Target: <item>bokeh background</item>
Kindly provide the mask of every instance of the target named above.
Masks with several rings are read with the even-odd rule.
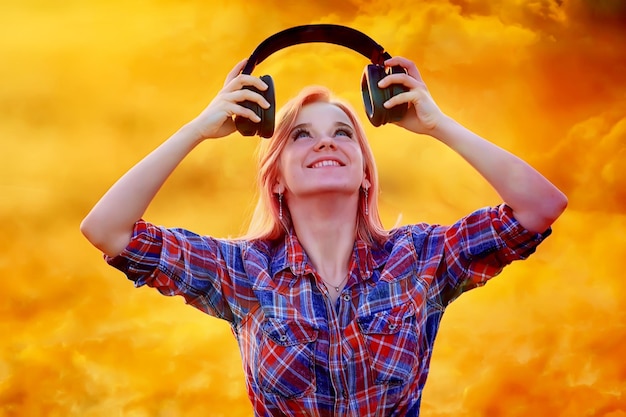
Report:
[[[467,293],[450,306],[442,324],[423,401],[423,416],[569,416],[626,417],[626,283],[623,267],[626,251],[626,2],[619,0],[402,0],[289,2],[285,1],[115,0],[88,1],[2,0],[0,10],[0,416],[251,416],[237,347],[227,324],[149,289],[134,289],[121,273],[107,266],[79,232],[80,220],[103,193],[126,170],[204,108],[220,88],[228,71],[268,36],[292,25],[335,22],[364,31],[394,54],[414,59],[439,106],[465,125],[530,162],[569,195],[570,207],[554,226],[554,233],[529,260],[512,265],[485,287]],[[366,126],[380,168],[382,216],[386,226],[411,222],[450,223],[477,207],[499,203],[498,196],[459,157],[430,138],[409,135],[394,125],[377,128]],[[159,194],[146,216],[149,221],[221,237],[236,236],[245,230],[254,202],[254,152],[259,139],[234,136],[202,145],[187,158]],[[271,56],[254,71],[273,75],[279,105],[307,84],[326,84],[363,114],[359,85],[365,58],[336,45],[311,44],[290,47]]]

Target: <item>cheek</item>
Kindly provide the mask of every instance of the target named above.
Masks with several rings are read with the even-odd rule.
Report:
[[[358,154],[358,155],[355,160],[359,161],[361,170],[362,170],[364,173],[366,168],[365,165],[365,159],[363,153],[359,151]]]
[[[288,188],[291,181],[294,176],[299,175],[297,171],[299,167],[297,160],[292,153],[288,153],[282,155],[278,162],[278,177],[281,182]]]

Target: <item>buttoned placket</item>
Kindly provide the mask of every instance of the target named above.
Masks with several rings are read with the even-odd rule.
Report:
[[[350,403],[353,399],[350,395],[348,380],[350,370],[349,361],[352,359],[344,357],[344,349],[351,353],[351,348],[344,345],[348,342],[343,340],[342,329],[346,328],[354,318],[352,313],[353,293],[361,291],[360,285],[368,285],[364,280],[369,280],[371,276],[371,270],[368,261],[368,249],[363,242],[358,242],[353,253],[353,259],[350,266],[350,275],[335,304],[331,300],[330,293],[323,281],[309,262],[305,254],[302,258],[298,258],[293,254],[302,253],[300,249],[287,249],[287,253],[291,253],[290,262],[293,276],[309,276],[323,296],[327,313],[328,336],[329,340],[328,361],[329,373],[332,385],[336,394],[334,415],[357,417],[357,406]]]
[[[331,371],[331,379],[336,394],[335,407],[335,415],[349,415],[349,398],[347,386],[347,375],[345,375],[347,364],[344,363],[342,329],[348,323],[342,323],[342,318],[346,317],[347,309],[351,308],[351,284],[352,274],[348,279],[345,286],[337,300],[337,304],[333,305],[328,288],[324,285],[320,285],[321,289],[325,296],[326,307],[328,312],[329,326],[329,367]]]

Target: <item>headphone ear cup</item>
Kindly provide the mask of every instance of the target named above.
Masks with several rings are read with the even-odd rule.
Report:
[[[275,107],[275,94],[273,81],[270,75],[264,75],[259,78],[269,86],[265,91],[261,91],[252,86],[246,86],[243,88],[256,92],[265,98],[270,104],[269,109],[264,109],[256,103],[251,101],[245,100],[239,104],[253,111],[256,115],[260,117],[261,121],[257,123],[245,117],[235,116],[235,125],[237,130],[244,136],[252,136],[258,133],[261,137],[268,138],[272,136],[274,129]]]
[[[386,123],[386,115],[387,109],[383,108],[383,103],[389,98],[387,89],[382,89],[378,87],[378,83],[386,74],[383,66],[369,64],[364,70],[361,82],[361,89],[366,113],[371,123],[376,127]]]
[[[261,76],[261,80],[267,84],[268,88],[260,94],[271,104],[267,109],[258,106],[261,113],[261,120],[258,131],[259,136],[265,138],[269,138],[273,136],[275,125],[275,115],[276,105],[274,84],[272,79],[269,75]]]
[[[409,107],[408,103],[403,103],[393,107],[389,109],[386,109],[387,113],[387,122],[393,122],[401,120],[405,115]],[[390,98],[402,93],[409,91],[407,87],[402,84],[393,84],[388,87],[389,92],[388,93]],[[398,66],[394,66],[387,71],[388,75],[393,74],[406,74],[405,68]]]

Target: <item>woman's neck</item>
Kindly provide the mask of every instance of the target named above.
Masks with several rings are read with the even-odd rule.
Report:
[[[358,193],[356,196],[332,195],[323,198],[297,199],[289,202],[289,208],[295,232],[308,257],[316,270],[326,282],[332,285],[340,284],[347,275],[356,235],[356,218],[358,199]]]

